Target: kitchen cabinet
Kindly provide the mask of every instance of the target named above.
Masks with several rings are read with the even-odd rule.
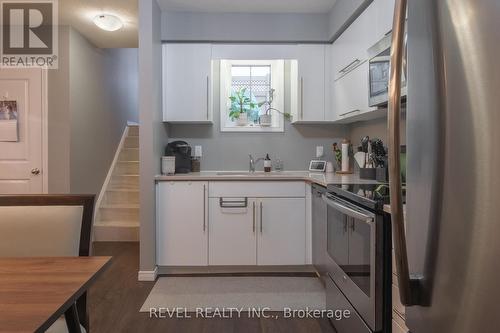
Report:
[[[347,75],[337,80],[333,84],[333,107],[335,111],[337,121],[342,122],[347,118],[369,112],[375,108],[369,107],[368,86],[368,63],[366,60],[364,63],[353,70]]]
[[[329,106],[333,111],[333,120],[339,123],[348,123],[359,120],[365,120],[378,117],[386,113],[372,113],[378,109],[369,106],[368,78],[369,69],[368,54],[367,50],[380,40],[385,34],[391,30],[394,5],[394,0],[374,0],[331,46],[327,56],[327,67],[330,71],[330,86],[326,88],[332,95]]]
[[[305,265],[306,259],[306,239],[305,184],[301,182],[283,182],[261,181],[233,182],[222,181],[218,182],[210,182],[209,205],[210,212],[209,217],[209,265]]]
[[[296,111],[293,117],[293,122],[321,122],[326,120],[325,113],[325,59],[326,45],[312,45],[299,45],[297,49],[297,69],[298,73],[297,78],[297,85],[296,85],[298,100]]]
[[[208,123],[212,122],[212,107],[211,60],[212,48],[211,44],[163,44],[163,121],[168,122],[193,123]]]
[[[162,182],[157,185],[157,261],[158,265],[173,266],[204,266],[208,264],[208,218],[207,214],[208,182],[188,181],[178,181],[176,182]]]
[[[304,265],[306,260],[305,223],[305,198],[263,198],[259,200],[259,212],[257,240],[257,265]]]
[[[337,80],[348,73],[368,59],[367,49],[376,43],[378,35],[375,26],[377,11],[373,2],[360,15],[344,32],[334,43],[333,63],[332,67],[333,73],[333,80]]]
[[[209,212],[210,230],[209,235],[209,265],[257,265],[256,250],[257,220],[256,203],[256,199],[240,198],[209,198]]]

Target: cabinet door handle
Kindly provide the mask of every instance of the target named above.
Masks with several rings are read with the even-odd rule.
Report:
[[[203,230],[205,233],[206,229],[206,186],[204,183],[203,188]]]
[[[256,206],[254,201],[253,203],[253,233],[255,233],[256,229]]]
[[[209,84],[209,77],[207,74],[206,91],[206,100],[207,98],[206,105],[206,117],[208,121],[209,119],[209,102],[210,98],[209,97],[210,93]]]
[[[354,110],[338,115],[340,116],[338,117],[342,117],[347,115],[350,114],[358,112],[360,112],[360,110],[358,109]]]
[[[355,65],[357,65],[362,61],[358,59],[356,59],[350,63],[339,71],[340,74],[345,74],[351,71]]]
[[[261,235],[263,231],[263,204],[264,203],[260,202],[260,231]]]
[[[301,78],[301,93],[300,91],[301,97],[301,118],[303,121],[304,117],[304,93],[303,95],[304,87],[304,81],[302,76]]]

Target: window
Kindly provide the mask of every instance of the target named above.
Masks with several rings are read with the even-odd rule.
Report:
[[[221,131],[248,132],[284,132],[284,124],[283,110],[284,104],[284,60],[221,60],[220,79],[221,88],[220,95]]]

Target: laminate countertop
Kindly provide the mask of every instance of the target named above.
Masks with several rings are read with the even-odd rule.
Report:
[[[374,180],[370,180],[360,179],[358,174],[353,174],[343,175],[335,173],[315,173],[304,171],[294,171],[272,172],[267,173],[263,172],[258,172],[250,173],[246,171],[203,171],[184,174],[166,175],[159,175],[155,177],[155,181],[159,182],[164,181],[305,181],[311,183],[318,184],[325,187],[330,184],[377,184],[378,182]]]

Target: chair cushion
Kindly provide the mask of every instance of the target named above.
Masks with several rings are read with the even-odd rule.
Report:
[[[78,256],[83,210],[83,206],[2,206],[0,209],[0,257],[45,256]]]

